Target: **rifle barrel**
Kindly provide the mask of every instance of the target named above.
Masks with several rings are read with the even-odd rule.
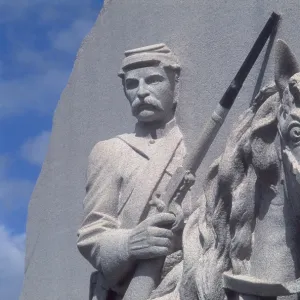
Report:
[[[184,164],[185,167],[192,172],[194,172],[198,169],[208,150],[215,138],[226,117],[245,81],[249,73],[270,36],[276,29],[281,16],[273,12],[258,37],[240,68],[221,99],[217,107],[206,124],[194,150],[186,157]]]
[[[225,93],[219,103],[225,108],[230,109],[233,104],[235,100],[237,95],[242,87],[244,82],[262,50],[266,43],[268,39],[277,27],[281,16],[273,12],[258,37],[236,75]]]

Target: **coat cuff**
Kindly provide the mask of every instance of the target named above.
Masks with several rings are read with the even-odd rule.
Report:
[[[129,256],[128,247],[128,241],[131,230],[119,229],[107,231],[101,234],[100,251],[100,260],[101,270],[107,283],[112,287],[125,278],[128,273],[131,269],[133,264]]]

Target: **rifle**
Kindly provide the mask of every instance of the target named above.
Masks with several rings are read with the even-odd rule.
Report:
[[[195,147],[184,159],[183,165],[177,168],[174,174],[171,178],[162,196],[159,200],[164,203],[165,211],[173,213],[176,217],[176,221],[172,228],[173,232],[177,230],[182,220],[182,215],[181,204],[187,193],[195,182],[195,174],[224,121],[238,94],[244,82],[268,39],[275,30],[280,19],[279,15],[273,12],[254,44],[242,65],[221,99],[209,120],[206,124],[203,131],[198,140]],[[144,300],[148,299],[151,293],[158,285],[160,281],[160,277],[165,257],[140,261],[137,266],[134,275],[122,300]]]

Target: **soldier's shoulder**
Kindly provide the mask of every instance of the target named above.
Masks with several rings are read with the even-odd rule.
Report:
[[[114,151],[114,149],[120,147],[120,143],[121,145],[122,143],[119,138],[115,137],[110,139],[100,141],[96,143],[93,147],[90,155],[105,154],[110,152],[107,151]]]
[[[121,139],[127,136],[132,135],[130,134],[123,134],[106,140],[104,140],[100,141],[95,144],[89,156],[90,158],[91,159],[99,157],[112,157],[119,156],[123,151],[124,153],[124,148],[128,148],[127,144]]]

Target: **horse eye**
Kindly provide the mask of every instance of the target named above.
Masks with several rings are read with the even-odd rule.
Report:
[[[298,104],[297,106],[299,106],[300,96],[300,92],[299,87],[295,82],[291,82],[289,85],[289,89],[291,93],[295,99]]]
[[[289,132],[290,140],[295,143],[300,141],[300,126],[295,126],[291,128]]]

